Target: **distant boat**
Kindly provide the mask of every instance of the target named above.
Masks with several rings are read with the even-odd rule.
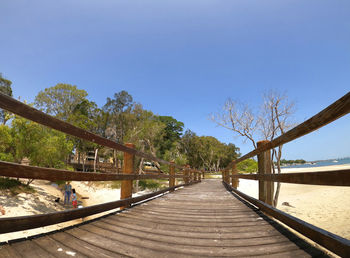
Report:
[[[334,160],[331,162],[337,163],[338,161],[339,160]]]

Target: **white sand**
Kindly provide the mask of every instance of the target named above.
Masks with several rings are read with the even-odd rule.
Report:
[[[346,238],[350,239],[350,187],[323,186],[292,184],[282,183],[278,204],[277,208],[316,226]],[[329,166],[310,168],[295,168],[283,169],[281,173],[324,171],[343,169],[350,169],[350,165],[337,165],[333,166]],[[244,180],[240,179],[238,190],[239,190],[255,198],[258,198],[258,181],[252,180]],[[291,207],[281,204],[287,202],[294,207]]]
[[[350,239],[350,187],[318,186],[287,184],[283,183],[281,187],[278,208],[290,214],[317,226],[346,238]],[[63,205],[54,202],[54,198],[61,197],[61,204],[63,200],[63,193],[47,182],[43,180],[35,180],[32,185],[37,191],[35,194],[20,194],[14,197],[9,197],[4,195],[0,195],[0,205],[4,206],[6,214],[1,216],[0,212],[0,218],[30,215],[48,213],[66,209]],[[118,200],[120,197],[120,189],[114,189],[99,187],[87,182],[72,182],[72,186],[76,189],[84,206],[88,206]],[[84,219],[77,219],[77,220],[34,229],[0,235],[0,242],[10,240],[55,230],[69,226],[74,224],[81,223]],[[239,190],[255,198],[258,198],[258,182],[253,180],[241,180],[239,184]],[[350,169],[350,165],[336,165],[327,167],[309,168],[283,169],[283,173],[299,172],[304,171],[323,171],[341,169]],[[116,210],[84,218],[85,220],[100,216]],[[142,195],[148,192],[144,191],[132,195],[134,196]],[[280,205],[287,201],[292,207]],[[90,197],[82,201],[81,197]]]
[[[33,194],[29,194],[21,193],[16,196],[4,195],[0,195],[0,204],[4,207],[6,214],[4,215],[0,215],[0,218],[50,213],[69,209],[72,207],[63,207],[63,201],[64,197],[62,192],[55,186],[44,180],[34,180],[31,185],[37,192]],[[120,196],[120,189],[114,189],[97,187],[87,182],[72,182],[72,187],[75,188],[77,193],[80,197],[78,201],[83,202],[83,206],[88,206],[101,203],[119,200]],[[42,227],[34,229],[4,234],[0,234],[0,242],[11,240],[56,230],[76,224],[93,218],[98,217],[117,210],[117,209],[91,216],[83,219],[79,219],[54,225]],[[60,204],[53,201],[58,197],[60,197]],[[89,197],[89,199],[82,199],[81,197],[85,197]]]

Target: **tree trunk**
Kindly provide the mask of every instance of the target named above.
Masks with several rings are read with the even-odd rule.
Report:
[[[83,153],[82,157],[83,155],[83,172],[85,172],[85,159],[86,161],[85,157],[85,153]]]
[[[279,146],[278,149],[278,154],[276,155],[277,165],[277,171],[279,175],[281,172],[280,161],[282,153],[282,146]],[[281,185],[281,183],[279,182],[277,182],[277,186],[273,202],[273,206],[276,207],[277,207],[278,201]]]
[[[119,161],[118,163],[117,153],[115,149],[113,149],[113,157],[114,163],[116,170],[117,173],[119,173],[119,163],[118,165]]]

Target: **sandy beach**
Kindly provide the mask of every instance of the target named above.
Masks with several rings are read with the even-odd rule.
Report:
[[[308,185],[288,184],[282,183],[279,200],[277,208],[319,227],[346,238],[350,239],[350,187],[318,186]],[[43,180],[35,180],[32,185],[36,191],[35,195],[22,193],[16,196],[8,196],[0,195],[0,204],[4,206],[6,214],[1,216],[0,218],[30,215],[48,213],[72,208],[63,206],[63,194],[55,185]],[[120,189],[112,189],[103,185],[98,185],[87,182],[72,182],[72,187],[75,188],[79,196],[78,200],[80,205],[87,206],[112,201],[119,200],[120,196]],[[34,229],[0,235],[0,242],[16,239],[59,229],[82,222],[89,219],[101,216],[112,211],[72,221]],[[258,198],[258,182],[253,180],[241,180],[239,184],[239,190],[255,198]],[[336,165],[327,167],[307,168],[283,169],[282,173],[324,171],[340,169],[350,169],[350,165]],[[58,197],[62,198],[59,204],[53,201]],[[147,192],[138,192],[132,196],[142,195]],[[89,197],[86,199],[81,197]],[[287,202],[289,206],[285,205]]]
[[[325,186],[292,184],[282,183],[277,208],[305,221],[319,227],[348,239],[350,239],[350,187]],[[350,165],[336,165],[330,166],[308,168],[294,168],[282,169],[282,173],[323,171],[346,169],[350,169]],[[258,181],[252,180],[244,180],[240,179],[238,190],[239,190],[255,198],[258,198]],[[285,206],[286,202],[291,206]]]

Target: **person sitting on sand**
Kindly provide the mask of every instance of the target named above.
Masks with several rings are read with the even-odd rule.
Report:
[[[72,202],[73,208],[77,208],[77,198],[75,189],[72,189]]]
[[[71,186],[69,181],[67,181],[64,188],[64,205],[69,204],[70,202],[70,198],[71,194],[72,186]]]

